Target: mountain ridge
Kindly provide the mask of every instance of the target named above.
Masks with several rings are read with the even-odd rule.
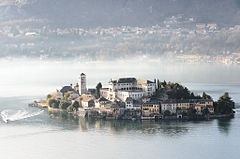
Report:
[[[162,23],[166,17],[182,14],[188,17],[193,17],[200,23],[217,23],[220,25],[234,25],[239,24],[240,18],[240,0],[162,0],[121,0],[117,1],[111,0],[71,0],[71,2],[64,0],[15,0],[3,0],[0,4],[0,20],[5,21],[28,18],[46,19],[49,21],[48,25],[64,27],[68,27],[77,26],[81,27],[116,26],[126,25],[133,26],[150,26]]]

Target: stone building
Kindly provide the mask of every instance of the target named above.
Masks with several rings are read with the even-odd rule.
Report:
[[[85,94],[87,93],[86,80],[86,75],[83,73],[81,73],[78,79],[79,93],[80,95]]]
[[[156,91],[156,83],[148,80],[144,80],[133,78],[120,78],[116,80],[111,80],[109,83],[109,88],[104,88],[100,90],[100,95],[110,100],[115,100],[115,98],[119,99],[125,102],[125,100],[129,97],[133,98],[135,100],[139,100],[144,96],[152,96]]]

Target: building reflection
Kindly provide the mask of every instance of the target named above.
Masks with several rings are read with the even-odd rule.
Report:
[[[77,129],[78,127],[78,117],[68,113],[60,111],[48,111],[47,114],[48,119],[50,123],[56,126],[58,126],[65,130],[70,130]]]
[[[218,121],[217,122],[219,131],[222,133],[228,134],[231,126],[231,123],[232,119],[218,119]]]
[[[134,121],[106,120],[94,119],[88,118],[84,118],[76,116],[74,116],[65,112],[53,111],[48,111],[47,115],[50,122],[54,125],[60,127],[65,130],[77,130],[77,129],[82,132],[90,131],[99,131],[116,135],[126,133],[137,133],[145,135],[158,134],[162,134],[168,136],[180,136],[185,134],[189,132],[186,126],[184,126],[184,122],[166,122],[144,121]]]

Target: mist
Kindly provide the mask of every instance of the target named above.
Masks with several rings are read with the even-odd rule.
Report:
[[[134,59],[113,61],[88,61],[90,62],[76,60],[64,61],[57,61],[49,60],[47,61],[23,59],[7,60],[0,60],[0,71],[1,75],[0,82],[0,96],[45,96],[49,93],[61,88],[63,85],[77,84],[77,79],[80,73],[83,72],[87,75],[87,88],[95,88],[98,82],[102,83],[104,87],[107,87],[110,80],[122,77],[133,77],[147,79],[151,80],[158,79],[162,82],[164,80],[174,82],[178,82],[190,88],[190,90],[200,94],[204,91],[208,92],[216,97],[231,88],[231,87],[240,86],[239,80],[240,72],[240,65],[206,64],[189,64],[179,63],[171,61],[145,58]],[[227,86],[218,88],[217,93],[216,90],[212,90],[213,86],[218,86],[219,84]]]

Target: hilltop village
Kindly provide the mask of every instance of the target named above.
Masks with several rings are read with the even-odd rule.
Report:
[[[144,120],[161,119],[206,119],[219,117],[232,116],[233,114],[234,103],[228,95],[228,93],[226,93],[216,102],[208,95],[204,92],[202,96],[196,96],[185,87],[177,83],[166,82],[166,81],[161,82],[155,78],[153,81],[134,78],[121,78],[114,80],[109,80],[109,88],[102,88],[102,84],[99,82],[95,89],[87,89],[87,79],[85,74],[81,73],[78,78],[78,82],[74,87],[73,85],[65,86],[61,89],[48,95],[46,101],[35,102],[35,105],[48,108],[48,110],[57,110],[66,111],[75,115],[86,117],[91,117],[103,119],[120,119],[133,120],[140,119]]]

